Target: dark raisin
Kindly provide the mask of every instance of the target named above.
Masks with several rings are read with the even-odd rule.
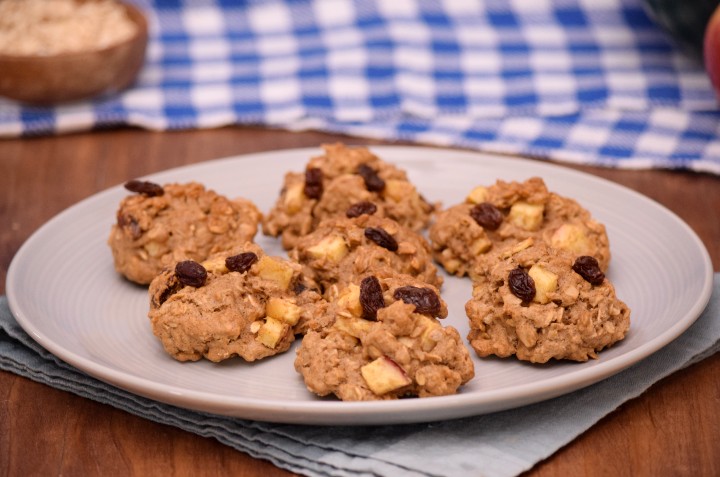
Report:
[[[396,240],[387,232],[381,228],[377,228],[367,227],[364,232],[365,237],[382,247],[393,252],[398,251],[398,244]]]
[[[574,271],[580,275],[584,279],[593,285],[599,285],[603,283],[605,276],[601,270],[598,262],[594,257],[588,256],[580,256],[575,261],[572,267]]]
[[[530,302],[535,297],[536,291],[534,280],[530,276],[526,270],[518,266],[509,273],[509,288],[513,294],[525,302]]]
[[[415,305],[415,312],[433,316],[437,316],[441,309],[441,303],[437,294],[432,289],[412,286],[406,286],[395,289],[393,296],[396,300],[401,300],[407,304]]]
[[[175,274],[182,285],[187,286],[199,287],[203,286],[207,277],[207,270],[200,264],[191,260],[178,262],[175,268]]]
[[[372,321],[377,321],[377,311],[380,309],[385,307],[385,304],[382,289],[378,279],[374,276],[370,276],[363,279],[360,286],[360,303],[363,310],[362,318]]]
[[[323,190],[323,173],[321,169],[317,168],[308,168],[305,173],[305,179],[304,194],[311,199],[318,199],[322,196]]]
[[[501,224],[504,218],[502,212],[492,204],[488,202],[484,202],[474,206],[470,211],[470,215],[482,228],[490,230],[496,230]]]
[[[347,210],[345,215],[349,218],[355,218],[365,214],[369,215],[373,215],[377,210],[376,205],[371,202],[367,201],[362,201],[351,205]]]
[[[157,298],[157,300],[155,303],[156,307],[158,307],[164,303],[168,299],[182,288],[181,284],[175,275],[173,275],[169,279],[165,289],[162,292]]]
[[[129,230],[132,238],[137,239],[142,236],[142,230],[136,218],[132,216],[118,213],[117,218],[117,224],[122,228]]]
[[[164,189],[160,185],[148,181],[130,180],[123,185],[128,190],[132,192],[144,195],[149,197],[160,196],[164,194]]]
[[[298,295],[304,292],[304,291],[308,289],[308,287],[303,283],[299,281],[296,281],[293,285],[292,289],[295,294]]]
[[[246,252],[233,256],[227,257],[225,261],[225,265],[228,270],[237,272],[244,273],[248,271],[252,265],[258,261],[258,257],[255,253],[251,252]]]
[[[385,187],[385,181],[381,178],[380,178],[375,170],[366,164],[361,164],[357,169],[357,173],[363,178],[367,190],[373,192],[378,192],[382,191]]]

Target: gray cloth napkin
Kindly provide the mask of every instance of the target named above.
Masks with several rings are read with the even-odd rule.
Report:
[[[720,274],[715,274],[713,293],[709,305],[692,327],[666,347],[621,373],[594,385],[558,398],[512,410],[474,417],[436,423],[369,427],[323,427],[275,424],[243,420],[190,411],[140,397],[94,379],[61,361],[43,349],[22,330],[11,314],[5,297],[0,297],[0,368],[51,386],[120,408],[137,415],[217,440],[255,457],[269,460],[279,467],[310,476],[454,476],[481,475],[491,477],[517,475],[551,455],[627,400],[637,397],[657,381],[713,354],[720,349]]]

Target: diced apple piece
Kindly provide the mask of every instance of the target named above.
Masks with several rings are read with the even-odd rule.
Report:
[[[265,322],[258,331],[256,338],[262,344],[270,348],[275,349],[280,340],[289,332],[290,325],[281,321],[268,317]]]
[[[363,335],[368,332],[372,325],[372,323],[366,320],[359,318],[355,318],[338,315],[333,326],[338,329],[354,337],[359,338]]]
[[[287,299],[271,297],[266,304],[266,316],[275,319],[279,320],[294,326],[298,322],[301,315],[301,309],[299,306]]]
[[[346,310],[354,316],[360,318],[363,312],[362,306],[360,302],[360,287],[354,284],[350,284],[338,298],[338,306],[342,309]]]
[[[347,246],[343,237],[334,235],[323,238],[317,245],[308,248],[308,253],[313,257],[317,259],[326,259],[334,262],[338,262],[347,255],[349,251]]]
[[[554,273],[547,270],[540,265],[534,264],[528,271],[529,276],[532,278],[535,284],[536,292],[533,301],[544,305],[550,301],[549,294],[553,293],[557,290],[558,282],[558,276]]]
[[[226,268],[225,261],[225,257],[219,257],[211,259],[202,262],[201,264],[207,271],[209,273],[213,273],[217,275],[222,274],[228,273],[229,270]]]
[[[543,220],[544,208],[544,204],[533,204],[523,201],[519,201],[511,206],[507,219],[516,226],[528,231],[534,231],[539,229]]]
[[[263,256],[257,263],[256,267],[258,275],[262,278],[276,282],[281,288],[286,289],[288,288],[293,276],[294,270],[289,265],[268,256]]]
[[[488,251],[492,247],[492,243],[487,237],[483,235],[471,243],[470,250],[473,255],[480,255]]]
[[[150,241],[144,245],[144,248],[150,257],[155,258],[163,254],[167,247],[159,243],[154,241]]]
[[[553,247],[569,251],[577,255],[587,254],[589,247],[588,239],[584,231],[581,226],[574,224],[564,224],[556,230],[551,237],[550,244]]]
[[[391,359],[386,356],[382,356],[361,367],[361,374],[371,391],[377,395],[382,395],[407,385],[412,382],[401,367]]]
[[[488,192],[486,188],[481,186],[478,186],[471,191],[467,196],[465,200],[466,202],[474,204],[479,204],[487,201]]]
[[[383,191],[384,196],[387,197],[396,202],[400,202],[410,196],[416,194],[414,186],[410,182],[399,180],[391,180],[393,179],[385,181],[385,187]]]
[[[443,265],[446,271],[450,274],[455,274],[462,264],[462,262],[456,259],[451,259],[444,262],[443,261]]]
[[[304,188],[304,182],[299,182],[288,187],[285,193],[284,202],[285,208],[288,214],[293,215],[301,210],[305,201]]]
[[[438,335],[436,332],[441,330],[441,325],[434,320],[424,316],[420,316],[424,327],[424,330],[420,336],[420,341],[422,349],[427,352],[433,349],[437,343],[437,340],[434,338]]]
[[[500,254],[500,257],[504,259],[508,258],[513,255],[519,252],[528,248],[534,244],[534,238],[530,237],[518,243],[512,247],[506,250]]]

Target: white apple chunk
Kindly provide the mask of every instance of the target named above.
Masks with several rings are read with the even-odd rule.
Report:
[[[275,349],[277,345],[281,340],[289,331],[290,325],[281,321],[268,317],[263,325],[259,329],[256,338],[259,342],[271,349]]]
[[[553,247],[569,251],[577,255],[587,254],[589,249],[589,242],[586,234],[581,226],[574,224],[564,224],[556,230],[551,237],[550,244]]]
[[[359,338],[369,331],[372,325],[372,323],[361,318],[357,318],[338,315],[335,320],[333,326],[338,329],[356,338]]]
[[[360,287],[354,284],[350,284],[340,295],[337,300],[338,307],[341,309],[346,310],[352,315],[359,318],[362,317],[363,311],[360,301]]]
[[[285,193],[284,202],[286,212],[291,215],[295,214],[301,210],[305,202],[304,187],[304,182],[299,182],[288,187]]]
[[[275,297],[271,297],[266,304],[266,316],[286,323],[293,326],[297,324],[301,315],[301,308],[294,303],[286,299]]]
[[[324,238],[316,245],[308,248],[307,251],[313,258],[320,259],[325,259],[334,262],[338,262],[348,254],[349,250],[345,242],[344,237],[333,235]]]
[[[215,257],[217,258],[210,259],[203,262],[201,264],[206,270],[209,273],[213,273],[217,275],[228,273],[229,271],[226,266],[226,261],[225,257]]]
[[[473,189],[467,196],[465,200],[468,203],[475,204],[479,204],[487,201],[488,192],[486,187],[478,186]]]
[[[256,268],[258,275],[262,278],[276,282],[282,289],[288,289],[290,283],[292,279],[294,272],[293,268],[279,260],[264,255],[257,263]]]
[[[535,231],[539,229],[543,220],[544,208],[544,204],[533,204],[523,201],[518,201],[511,206],[507,219],[511,223],[524,230],[531,231]]]
[[[382,190],[385,197],[389,198],[395,202],[400,202],[413,195],[416,194],[415,188],[412,184],[406,181],[396,180],[389,180],[385,181],[385,188]]]
[[[553,293],[557,290],[558,284],[558,276],[554,273],[547,270],[540,265],[534,264],[528,271],[528,275],[534,280],[536,291],[533,301],[543,305],[550,301],[549,294]]]
[[[361,367],[361,374],[371,391],[377,395],[382,395],[410,384],[412,381],[401,367],[391,359],[384,355]]]

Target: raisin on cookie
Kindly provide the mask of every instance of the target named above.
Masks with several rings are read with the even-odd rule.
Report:
[[[181,260],[203,261],[211,255],[252,240],[257,232],[261,214],[258,209],[251,201],[240,198],[231,200],[197,183],[160,185],[136,180],[127,183],[126,188],[135,193],[122,200],[116,215],[117,219],[112,228],[108,242],[112,252],[116,270],[128,279],[139,284],[147,285],[166,267]]]
[[[474,377],[474,366],[459,334],[453,327],[442,327],[436,317],[447,313],[447,309],[435,289],[407,277],[400,276],[380,278],[368,275],[358,283],[351,285],[329,306],[329,313],[334,314],[331,325],[320,331],[313,331],[305,335],[296,355],[295,368],[302,376],[308,389],[319,396],[334,395],[346,401],[396,399],[409,396],[427,397],[454,394],[464,384]]]
[[[542,179],[534,177],[522,182],[505,182],[500,180],[488,187],[477,187],[468,195],[465,202],[450,207],[439,213],[429,232],[434,258],[449,273],[461,276],[468,274],[472,275],[475,268],[480,265],[487,253],[494,249],[503,248],[530,237],[543,241],[555,248],[564,249],[578,256],[587,255],[595,257],[603,270],[607,269],[610,259],[609,241],[604,226],[592,218],[590,213],[575,201],[549,191]]]
[[[626,304],[617,298],[614,287],[605,276],[596,259],[588,256],[575,257],[566,251],[549,247],[542,242],[529,238],[501,252],[493,253],[475,279],[472,298],[464,306],[470,321],[469,343],[481,358],[491,355],[502,357],[514,355],[519,359],[536,363],[546,363],[549,359],[583,361],[597,357],[597,353],[624,338],[630,326],[630,310]]]
[[[164,271],[153,280],[149,287],[150,305],[149,316],[154,334],[159,338],[166,352],[179,361],[194,361],[204,358],[217,362],[236,356],[248,361],[254,361],[286,351],[299,333],[303,333],[312,328],[317,316],[324,316],[327,305],[314,284],[303,276],[300,265],[284,259],[268,256],[256,245],[247,243],[231,252],[216,255],[204,262],[180,261],[172,268]]]
[[[377,216],[392,218],[412,230],[421,230],[428,225],[434,206],[425,201],[401,169],[380,159],[364,147],[347,147],[342,144],[323,145],[325,154],[311,159],[308,163],[304,173],[290,172],[286,174],[280,196],[263,221],[263,233],[270,236],[281,236],[283,246],[287,249],[293,248],[301,237],[311,232],[326,218],[347,214],[349,209],[360,204],[370,204]]]

